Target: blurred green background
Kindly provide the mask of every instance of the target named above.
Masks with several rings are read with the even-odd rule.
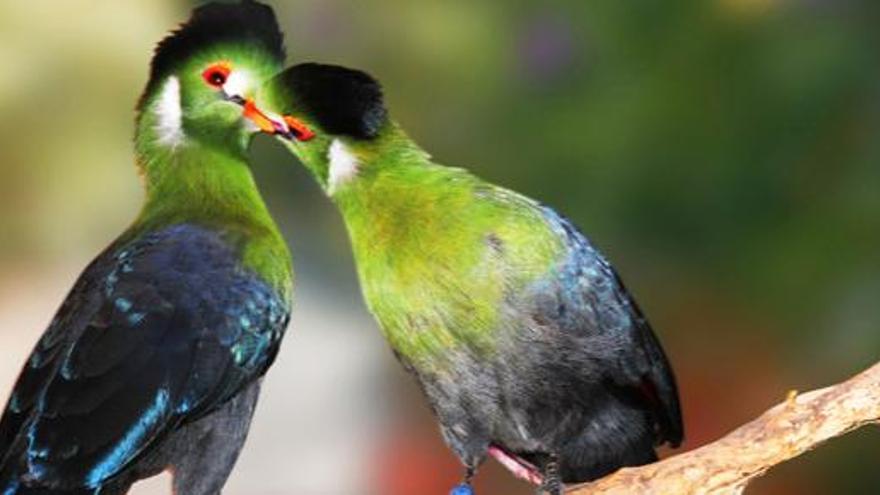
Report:
[[[393,114],[440,163],[470,167],[478,175],[541,200],[573,218],[611,258],[650,317],[675,365],[685,409],[689,449],[713,440],[782,399],[790,389],[807,390],[844,379],[879,359],[880,337],[880,4],[875,0],[584,0],[477,2],[458,0],[277,0],[272,2],[286,31],[290,62],[325,61],[366,69],[383,81]],[[153,44],[186,15],[193,2],[161,0],[0,2],[0,361],[2,396],[79,270],[133,218],[142,196],[130,153],[134,103],[144,85]],[[254,173],[292,245],[300,282],[293,325],[280,360],[270,376],[250,442],[226,494],[443,494],[461,473],[413,384],[397,367],[361,304],[342,221],[307,175],[279,145],[261,136],[254,145]],[[880,490],[880,432],[867,427],[771,472],[747,491],[756,494],[874,493]],[[480,494],[529,494],[531,489],[488,462],[477,486]],[[162,481],[138,487],[143,494],[168,492]]]

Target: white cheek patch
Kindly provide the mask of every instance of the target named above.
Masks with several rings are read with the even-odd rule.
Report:
[[[240,96],[244,97],[246,91],[250,86],[250,78],[242,71],[232,71],[229,75],[223,87],[223,91],[230,96]]]
[[[333,195],[337,188],[341,185],[347,182],[357,175],[359,164],[356,156],[339,140],[337,139],[332,142],[328,152],[329,169],[328,186],[328,194]]]
[[[172,76],[165,83],[156,105],[155,110],[157,117],[157,122],[156,129],[159,142],[165,145],[173,147],[183,141],[184,137],[182,122],[182,112],[180,90],[180,83],[177,77]]]

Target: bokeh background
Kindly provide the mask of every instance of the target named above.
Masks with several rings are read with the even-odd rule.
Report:
[[[274,0],[286,34],[290,62],[317,60],[366,68],[384,81],[392,112],[440,162],[469,167],[479,175],[542,200],[571,216],[613,260],[655,325],[675,365],[685,409],[689,449],[713,440],[783,398],[790,389],[806,390],[838,381],[878,360],[880,332],[880,4],[875,0],[581,0],[472,2],[468,0]],[[152,46],[193,7],[182,0],[0,2],[0,397],[8,393],[18,369],[81,268],[133,219],[142,198],[130,146],[134,103],[145,81]],[[253,149],[254,172],[293,249],[299,284],[292,328],[277,366],[270,374],[249,443],[226,494],[382,495],[443,494],[460,478],[460,467],[444,445],[414,385],[397,367],[362,305],[341,220],[304,171],[273,141],[259,137]],[[880,488],[880,432],[868,427],[775,470],[750,488],[752,494],[876,493]],[[532,490],[488,462],[476,486],[481,494],[530,494]],[[139,495],[168,493],[167,478],[137,486]]]

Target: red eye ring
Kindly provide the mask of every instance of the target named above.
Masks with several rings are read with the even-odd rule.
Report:
[[[231,72],[230,64],[223,62],[213,64],[203,71],[202,76],[206,83],[211,86],[217,88],[221,88],[226,82]]]

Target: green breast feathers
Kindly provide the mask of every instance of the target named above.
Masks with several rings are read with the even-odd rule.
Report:
[[[551,270],[563,248],[545,221],[539,205],[515,193],[485,183],[460,169],[426,165],[407,169],[391,168],[377,172],[373,180],[360,182],[335,198],[342,208],[351,238],[367,305],[379,321],[392,347],[409,360],[420,361],[441,357],[453,346],[466,346],[474,353],[492,352],[493,333],[501,327],[505,301],[518,296],[523,288]]]

